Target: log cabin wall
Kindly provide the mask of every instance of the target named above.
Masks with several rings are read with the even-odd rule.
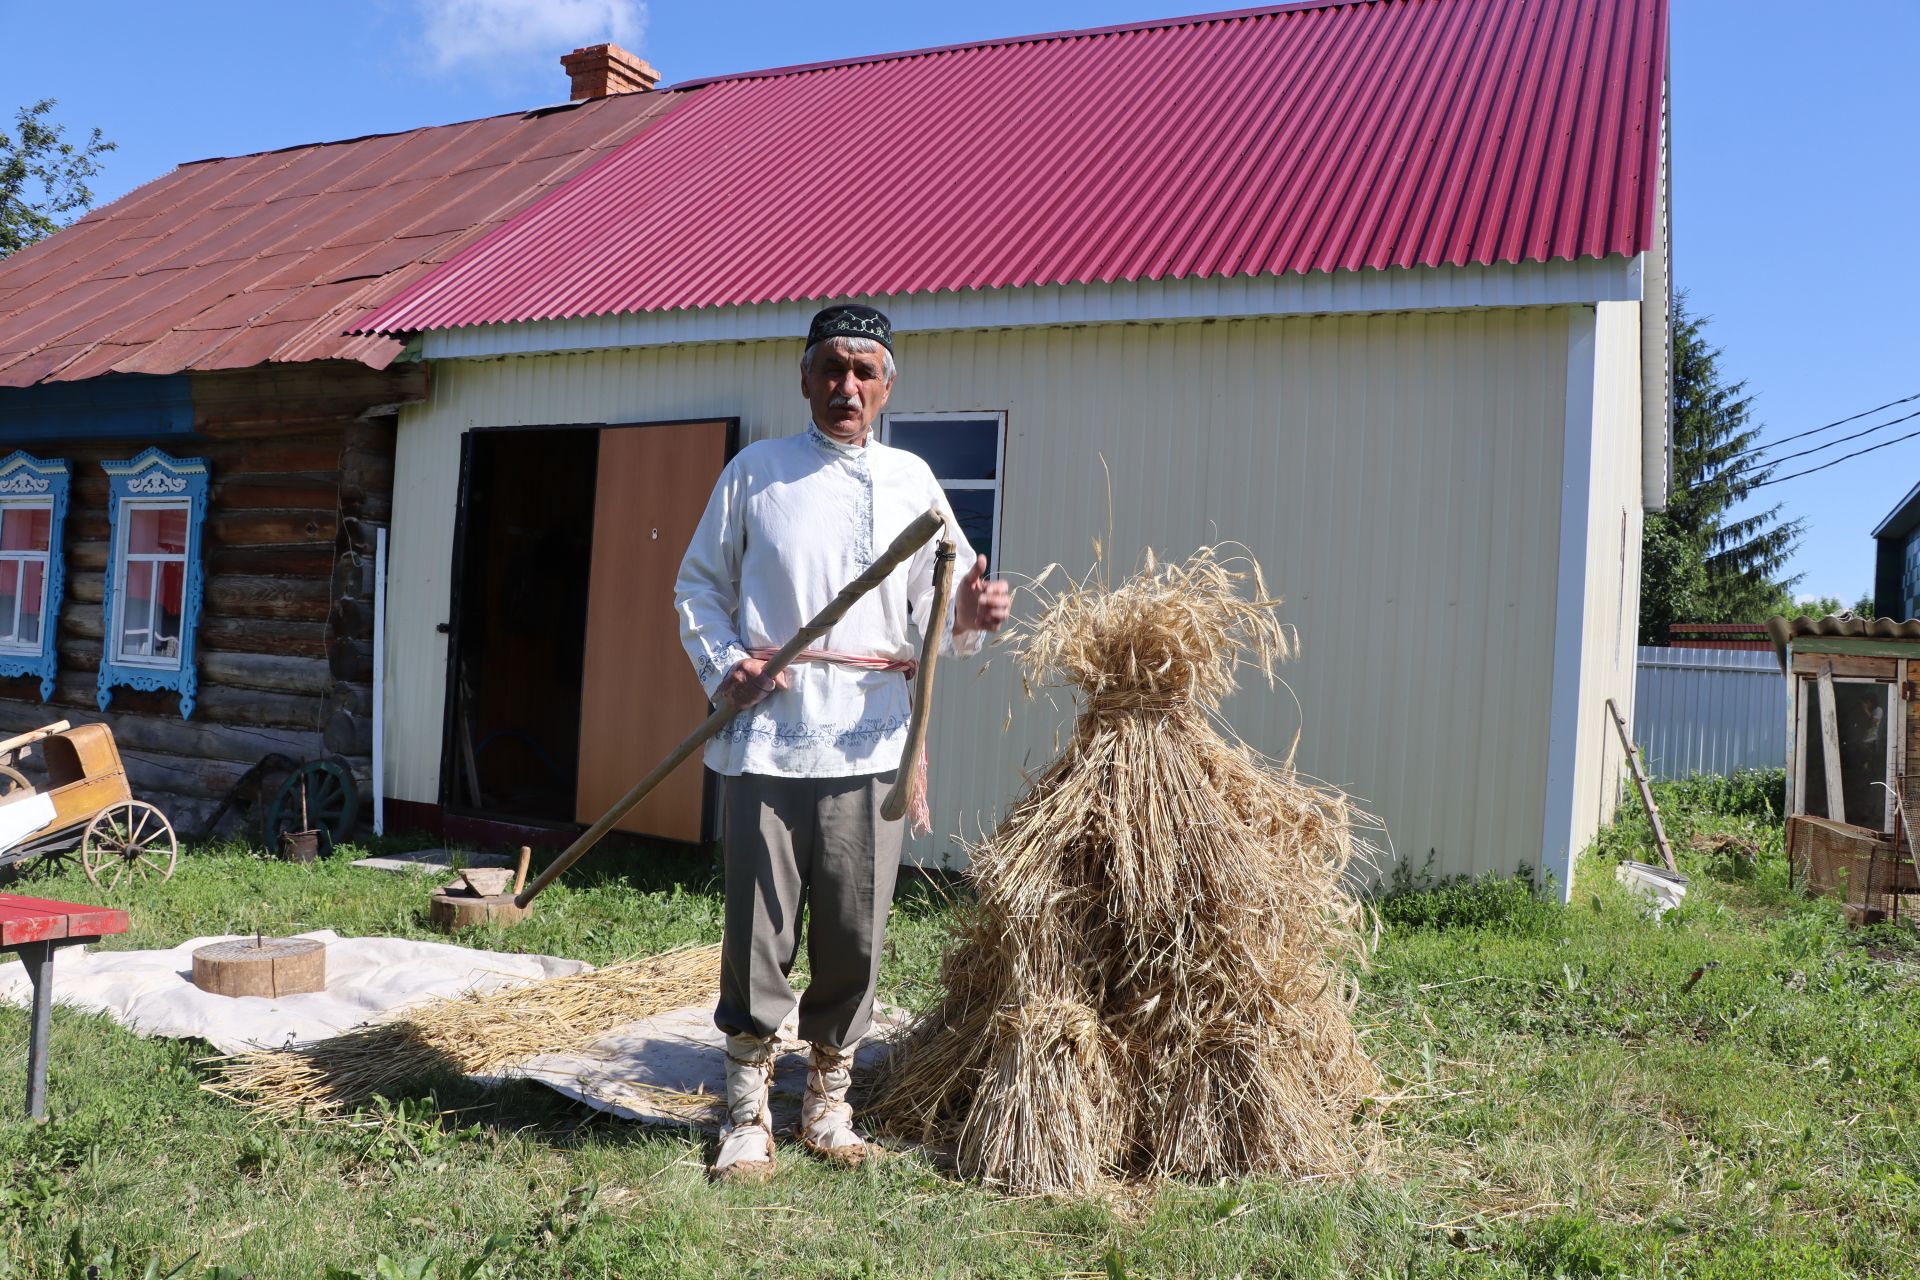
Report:
[[[0,726],[9,733],[59,719],[111,725],[135,794],[165,809],[184,839],[192,837],[249,769],[273,753],[300,761],[335,757],[351,769],[368,812],[371,780],[374,558],[376,531],[390,522],[396,406],[424,393],[424,367],[380,374],[357,365],[308,365],[194,376],[194,436],[21,443],[36,456],[68,459],[73,474],[64,543],[68,585],[59,620],[59,671],[54,697],[42,705],[32,678],[0,679]],[[204,457],[212,474],[203,535],[204,599],[198,627],[199,696],[193,717],[181,719],[178,695],[114,688],[107,713],[98,712],[96,681],[105,629],[101,603],[109,561],[106,460],[131,457],[152,444],[177,457]],[[220,831],[238,832],[241,820],[229,815]]]

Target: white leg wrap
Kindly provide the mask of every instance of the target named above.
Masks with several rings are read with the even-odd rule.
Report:
[[[711,1172],[715,1178],[765,1178],[774,1171],[774,1148],[769,1097],[774,1047],[772,1042],[744,1036],[729,1036],[727,1042],[728,1063],[726,1097],[728,1120],[722,1128],[719,1147]]]
[[[813,1050],[798,1130],[803,1143],[816,1154],[843,1163],[858,1164],[870,1155],[869,1143],[854,1128],[852,1109],[848,1101],[854,1046],[839,1047],[815,1044]]]

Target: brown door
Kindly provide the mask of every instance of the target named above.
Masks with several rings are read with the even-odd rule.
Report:
[[[715,421],[602,429],[600,433],[581,707],[576,821],[591,824],[706,717],[706,699],[681,646],[672,602],[678,565],[727,456],[730,423]],[[619,824],[622,831],[694,843],[704,838],[704,772],[697,754],[672,774]]]

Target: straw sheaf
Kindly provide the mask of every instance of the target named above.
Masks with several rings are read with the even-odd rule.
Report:
[[[1365,1162],[1370,1130],[1353,1118],[1381,1084],[1350,1023],[1353,983],[1344,962],[1364,958],[1356,905],[1342,887],[1348,861],[1367,852],[1347,797],[1260,757],[1224,734],[1215,717],[1244,666],[1269,679],[1293,647],[1255,565],[1202,550],[1182,565],[1147,562],[1140,573],[1110,592],[1089,580],[1046,596],[1042,613],[1020,639],[1027,687],[1068,684],[1083,692],[1082,711],[1063,749],[969,861],[975,898],[941,966],[946,998],[911,1027],[880,1079],[871,1108],[886,1128],[919,1141],[952,1144],[962,1172],[1025,1193],[1087,1193],[1115,1178],[1337,1175]]]
[[[304,1113],[322,1119],[346,1116],[377,1095],[392,1095],[449,1074],[502,1075],[533,1055],[579,1050],[624,1023],[660,1014],[711,996],[718,989],[719,946],[686,948],[492,992],[434,1001],[342,1035],[284,1049],[261,1051],[216,1059],[207,1090],[270,1115],[289,1116]]]

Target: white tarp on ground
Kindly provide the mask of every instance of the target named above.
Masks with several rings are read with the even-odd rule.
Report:
[[[333,1036],[393,1011],[428,1000],[579,972],[592,966],[569,958],[489,952],[443,943],[393,938],[342,938],[328,929],[299,935],[326,943],[326,990],[282,997],[231,997],[202,992],[191,982],[192,954],[197,948],[243,935],[195,938],[169,950],[130,951],[58,950],[53,968],[54,1000],[60,1004],[107,1015],[141,1035],[173,1038],[199,1037],[228,1054]],[[31,985],[21,962],[0,963],[0,1000],[20,1008],[30,1007]]]
[[[720,1104],[725,1088],[725,1039],[714,1025],[711,1001],[626,1024],[577,1053],[540,1055],[525,1062],[515,1072],[601,1111],[631,1120],[717,1131],[724,1118]],[[771,1101],[776,1131],[789,1129],[798,1116],[806,1079],[806,1046],[795,1034],[796,1019],[792,1017],[782,1026]],[[856,1078],[872,1070],[889,1052],[885,1038],[900,1027],[905,1014],[885,1007],[875,1007],[873,1030],[855,1053]]]
[[[92,951],[77,947],[58,951],[54,967],[55,1002],[89,1012],[103,1013],[142,1036],[203,1039],[225,1054],[325,1038],[429,1000],[580,972],[592,967],[574,959],[482,951],[449,944],[393,938],[344,938],[324,930],[298,935],[326,942],[327,985],[325,991],[274,998],[221,996],[201,991],[191,982],[192,954],[198,947],[244,935],[196,938],[169,950]],[[603,1112],[642,1122],[718,1130],[725,1084],[724,1038],[713,1024],[711,999],[617,1028],[582,1051],[539,1055],[504,1075],[523,1076]],[[772,1102],[777,1126],[787,1128],[797,1116],[805,1081],[805,1044],[797,1039],[793,1017],[782,1027]],[[904,1020],[902,1012],[882,1006],[875,1009],[873,1032],[856,1054],[856,1079],[870,1071],[889,1050],[885,1040]],[[0,964],[0,1002],[29,1007],[32,987],[21,963]]]

